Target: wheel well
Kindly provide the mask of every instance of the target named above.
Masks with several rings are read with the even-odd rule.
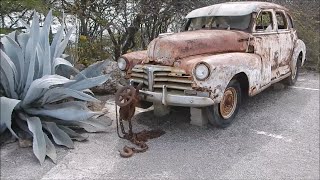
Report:
[[[242,72],[237,74],[231,79],[235,79],[240,83],[241,91],[242,91],[241,93],[246,96],[248,96],[249,90],[249,81],[247,75],[244,73]]]
[[[303,52],[301,51],[298,56],[298,60],[301,62],[302,62]]]

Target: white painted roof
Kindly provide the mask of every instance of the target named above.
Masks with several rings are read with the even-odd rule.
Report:
[[[260,9],[269,8],[275,8],[287,10],[287,9],[282,6],[276,4],[264,2],[259,2],[247,1],[245,2],[230,2],[212,5],[197,9],[194,10],[189,13],[186,17],[187,18],[201,17],[210,16],[241,16],[251,14],[252,12],[256,12]]]

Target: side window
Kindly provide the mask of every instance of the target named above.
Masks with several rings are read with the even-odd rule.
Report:
[[[256,25],[255,30],[259,32],[265,32],[272,31],[274,29],[273,24],[272,17],[272,13],[269,11],[265,11],[261,12],[258,16],[256,20]]]
[[[288,23],[288,27],[289,29],[293,28],[293,24],[291,16],[288,14],[287,15]]]
[[[288,29],[286,16],[282,13],[284,12],[276,12],[276,16],[278,28],[278,30],[281,30]]]

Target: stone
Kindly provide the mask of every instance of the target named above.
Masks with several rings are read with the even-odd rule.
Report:
[[[105,102],[101,101],[99,102],[87,102],[87,107],[91,110],[97,112],[97,111],[101,112],[102,110],[102,112],[107,111],[105,107]]]
[[[208,124],[208,120],[207,116],[202,108],[190,108],[190,113],[191,115],[190,120],[191,118],[190,124],[202,127],[204,127]]]
[[[102,67],[97,68],[97,71],[101,71],[96,73],[100,75],[106,74],[104,75],[110,75],[111,78],[104,83],[102,85],[91,88],[91,89],[94,93],[103,94],[112,94],[116,92],[117,88],[118,85],[121,80],[121,71],[118,67],[117,62],[110,60],[105,60],[103,64],[102,62]],[[91,65],[93,65],[100,62],[100,61],[95,63]]]
[[[75,64],[75,66],[74,67],[80,71],[84,70],[86,67],[84,64]]]
[[[170,112],[170,107],[168,106],[166,106],[160,103],[153,103],[154,111],[154,115],[158,117],[161,117],[169,114]]]
[[[22,148],[32,147],[32,139],[23,139],[19,138],[19,146]]]

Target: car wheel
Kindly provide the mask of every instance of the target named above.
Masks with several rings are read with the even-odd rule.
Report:
[[[294,69],[292,70],[291,71],[291,75],[285,79],[284,78],[284,83],[290,86],[293,86],[296,82],[299,74],[301,63],[301,55],[299,55],[299,56]]]
[[[236,80],[231,80],[228,85],[224,92],[223,98],[219,104],[216,104],[212,106],[206,107],[206,110],[209,122],[214,126],[220,128],[224,128],[228,126],[233,122],[238,111],[241,103],[241,90],[239,82]]]

